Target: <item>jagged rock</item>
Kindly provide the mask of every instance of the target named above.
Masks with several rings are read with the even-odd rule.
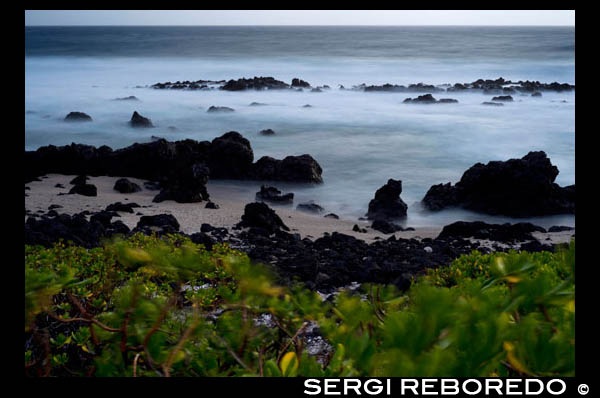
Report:
[[[134,111],[131,118],[129,123],[132,127],[141,128],[149,128],[154,127],[151,120],[148,118],[142,116],[136,111]]]
[[[291,87],[301,87],[306,88],[310,87],[310,84],[307,82],[297,78],[293,78],[292,81]]]
[[[520,159],[511,159],[507,161],[492,161],[486,165],[478,163],[465,172],[459,182],[454,187],[450,183],[434,185],[430,188],[423,199],[423,204],[427,209],[435,211],[450,207],[458,207],[494,215],[502,215],[516,217],[529,217],[559,214],[575,214],[575,186],[561,187],[553,182],[560,171],[551,164],[545,153],[540,151],[530,153]]]
[[[367,214],[367,218],[372,220],[381,219],[383,220],[391,218],[402,218],[406,217],[408,207],[400,197],[402,190],[402,181],[399,180],[389,179],[387,183],[376,191],[375,196],[370,202]]]
[[[270,233],[273,233],[282,229],[289,232],[289,229],[275,212],[264,203],[260,202],[246,204],[242,217],[242,221],[237,225],[240,227],[255,227],[264,229]]]
[[[210,177],[214,179],[220,178],[237,179],[247,178],[250,169],[254,158],[253,152],[249,141],[237,132],[232,131],[212,140],[210,147],[210,153],[208,166],[210,170]]]

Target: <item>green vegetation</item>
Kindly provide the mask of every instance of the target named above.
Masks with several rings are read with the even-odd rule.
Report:
[[[574,288],[575,244],[556,253],[516,253],[485,255],[476,252],[456,259],[451,266],[434,270],[416,280],[407,292],[401,293],[391,286],[363,285],[359,291],[344,291],[331,303],[299,285],[288,287],[277,286],[267,268],[250,262],[246,255],[219,244],[209,251],[182,236],[150,237],[139,234],[92,250],[58,244],[50,249],[25,245],[25,372],[31,376],[324,376],[574,376],[574,333],[575,313]],[[308,355],[302,334],[310,322],[318,322],[320,332],[333,349],[321,357]],[[273,328],[254,321],[263,314],[271,314]]]

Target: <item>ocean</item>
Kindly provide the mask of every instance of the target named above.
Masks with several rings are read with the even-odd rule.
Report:
[[[480,79],[532,80],[575,84],[575,32],[573,27],[177,27],[25,27],[25,150],[33,150],[46,144],[63,145],[73,142],[119,148],[157,136],[172,140],[185,139],[210,140],[229,131],[238,131],[251,141],[256,160],[265,155],[282,158],[288,155],[310,154],[322,165],[324,184],[316,186],[277,183],[278,188],[296,193],[296,203],[310,199],[343,218],[354,219],[364,215],[375,191],[390,178],[403,180],[402,198],[409,206],[406,226],[441,226],[457,220],[480,220],[490,222],[532,221],[540,225],[575,225],[572,215],[517,220],[457,210],[429,213],[418,204],[432,184],[458,182],[464,171],[475,163],[521,157],[534,150],[544,150],[560,171],[556,181],[561,186],[575,183],[575,92],[544,92],[542,97],[514,94],[515,102],[501,107],[481,106],[493,96],[476,93],[435,93],[435,98],[456,98],[459,104],[429,105],[403,105],[402,100],[419,94],[342,91],[337,86],[426,83],[449,84],[470,82]],[[297,77],[315,86],[329,85],[331,89],[320,93],[270,90],[245,92],[162,90],[149,88],[153,83],[182,80],[225,80],[267,75],[289,83]],[[152,129],[132,129],[127,124],[134,110],[151,119],[157,127]],[[93,117],[93,123],[64,123],[64,116],[72,111],[82,111]],[[251,199],[261,182],[234,182]],[[211,105],[235,108],[234,113],[214,114],[205,112]],[[258,131],[269,128],[277,133],[273,136],[261,136]],[[141,100],[137,102],[113,100],[132,95]],[[257,107],[248,106],[253,101],[268,104]]]

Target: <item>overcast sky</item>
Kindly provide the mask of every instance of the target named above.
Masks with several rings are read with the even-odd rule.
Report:
[[[186,11],[158,10],[120,10],[116,11],[98,10],[71,11],[59,10],[26,10],[25,15],[25,26],[42,25],[552,25],[575,26],[575,10],[533,10],[529,11],[519,10],[512,11],[502,10],[460,10],[455,11],[413,10],[385,10],[381,11],[371,10],[254,10],[239,11],[235,10],[198,10]]]

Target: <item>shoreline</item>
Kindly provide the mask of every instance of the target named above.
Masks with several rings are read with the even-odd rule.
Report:
[[[202,224],[206,223],[219,228],[225,227],[229,230],[240,221],[246,204],[256,200],[248,200],[248,192],[243,192],[239,186],[221,181],[213,182],[209,181],[206,186],[210,195],[210,200],[218,205],[219,209],[205,209],[206,201],[195,203],[178,203],[171,200],[153,204],[152,200],[158,192],[144,187],[142,179],[125,177],[143,187],[141,192],[122,194],[113,189],[115,181],[122,177],[89,176],[89,182],[97,187],[98,196],[66,195],[72,186],[69,182],[77,175],[49,174],[36,181],[26,183],[25,209],[31,213],[24,218],[46,213],[50,205],[60,205],[56,212],[72,215],[86,210],[93,213],[104,210],[108,205],[116,202],[140,204],[134,213],[119,212],[119,220],[133,230],[142,215],[172,214],[180,224],[180,231],[187,234],[199,232]],[[435,239],[444,227],[415,227],[415,231],[400,231],[388,235],[370,228],[371,220],[328,219],[322,214],[312,214],[297,210],[291,206],[280,206],[267,203],[279,216],[290,229],[289,233],[300,234],[301,238],[318,239],[326,234],[336,232],[351,236],[369,243],[388,239],[393,236],[402,239]],[[533,236],[540,242],[553,244],[569,242],[575,230],[551,233],[534,232]],[[492,248],[492,242],[472,239],[484,246]],[[362,229],[366,229],[367,233],[352,231],[355,224]],[[55,184],[62,184],[65,188],[56,188]]]

